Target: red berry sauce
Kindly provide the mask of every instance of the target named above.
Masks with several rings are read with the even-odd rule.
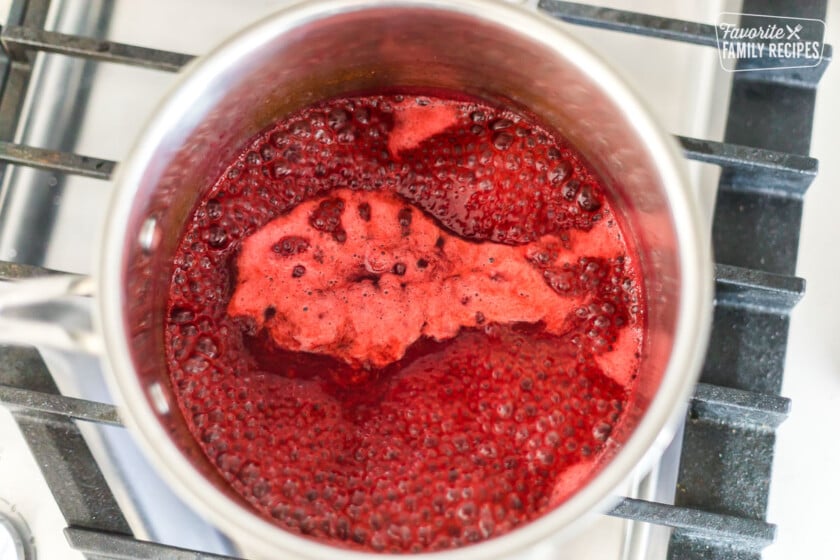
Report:
[[[372,551],[415,552],[453,548],[499,536],[561,504],[595,473],[595,466],[632,393],[642,342],[643,310],[633,247],[629,247],[597,176],[564,140],[521,113],[460,95],[387,95],[335,99],[298,111],[252,140],[195,208],[174,258],[166,333],[169,370],[183,414],[210,461],[254,509],[283,529],[334,545]]]

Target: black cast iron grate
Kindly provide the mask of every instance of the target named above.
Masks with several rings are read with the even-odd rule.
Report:
[[[678,137],[687,158],[722,167],[712,233],[716,261],[716,303],[710,349],[687,415],[674,505],[625,498],[608,515],[672,527],[668,559],[760,559],[762,550],[774,540],[776,527],[765,522],[776,428],[788,415],[790,401],[780,396],[790,312],[804,292],[804,281],[794,276],[804,193],[817,174],[817,161],[808,157],[816,91],[820,79],[831,58],[831,47],[826,45],[822,62],[814,68],[735,73],[724,142]],[[11,410],[68,524],[64,534],[72,547],[93,559],[216,559],[224,557],[136,539],[76,425],[76,420],[121,425],[114,406],[62,396],[36,349],[0,345],[0,398]],[[31,75],[31,62],[37,50],[176,73],[192,56],[43,30],[50,0],[15,0],[0,37],[3,49],[0,106],[0,174],[9,163],[109,181],[116,162],[12,143]],[[551,16],[576,24],[712,47],[716,46],[714,26],[555,0],[540,0],[538,8]],[[826,0],[745,0],[742,12],[825,19]],[[31,265],[0,262],[0,280],[12,280],[51,272]]]

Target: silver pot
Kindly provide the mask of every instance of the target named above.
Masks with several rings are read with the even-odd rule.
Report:
[[[193,439],[175,401],[165,361],[163,326],[173,255],[191,209],[246,140],[289,112],[326,98],[393,85],[451,89],[524,106],[571,141],[601,175],[629,234],[638,248],[648,315],[641,373],[624,422],[613,431],[595,477],[559,507],[508,534],[477,545],[428,555],[437,558],[499,558],[566,530],[586,513],[607,506],[616,489],[637,466],[657,457],[673,435],[699,371],[711,317],[711,264],[707,236],[686,179],[680,152],[623,83],[597,57],[562,32],[553,22],[529,10],[490,0],[325,0],[299,3],[247,29],[192,65],[167,97],[120,168],[97,263],[96,320],[99,336],[87,336],[84,330],[55,326],[49,338],[40,330],[18,330],[19,338],[93,350],[103,349],[112,388],[121,405],[121,414],[155,466],[184,499],[243,546],[245,553],[258,557],[349,558],[384,557],[330,547],[289,533],[261,518],[227,485]],[[88,282],[55,277],[39,284],[40,297],[87,291]]]

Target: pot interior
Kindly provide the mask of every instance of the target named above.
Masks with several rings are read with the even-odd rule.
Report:
[[[561,52],[553,45],[544,25],[528,30],[526,20],[501,24],[455,2],[445,9],[434,2],[389,4],[372,2],[369,8],[319,10],[317,2],[298,9],[296,18],[278,18],[279,25],[262,25],[221,51],[173,95],[147,147],[141,180],[120,186],[120,195],[130,203],[130,216],[124,227],[122,255],[110,264],[121,268],[125,331],[135,374],[145,391],[146,405],[197,471],[234,500],[242,501],[224,482],[196,444],[175,402],[165,360],[163,326],[173,255],[190,212],[204,190],[210,187],[246,141],[286,114],[323,99],[350,93],[396,87],[448,89],[524,108],[573,143],[599,174],[639,254],[647,312],[645,343],[638,383],[625,420],[611,435],[612,447],[602,458],[607,464],[633,433],[660,388],[672,350],[680,303],[680,246],[669,199],[681,186],[666,183],[656,163],[657,155],[634,123],[635,115],[623,111],[599,76],[580,66],[576,51]]]

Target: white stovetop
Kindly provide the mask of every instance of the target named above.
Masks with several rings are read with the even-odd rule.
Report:
[[[840,445],[835,444],[826,430],[838,426],[840,390],[840,346],[829,339],[840,326],[840,308],[831,291],[833,278],[840,276],[840,261],[828,258],[826,248],[835,243],[840,223],[832,213],[840,204],[840,192],[830,186],[840,178],[832,149],[839,147],[834,131],[840,129],[840,109],[833,101],[840,98],[840,72],[830,68],[820,88],[813,154],[822,160],[822,172],[807,196],[799,274],[809,280],[807,296],[794,313],[784,394],[794,399],[794,412],[779,432],[769,520],[780,525],[778,543],[766,550],[765,559],[837,557],[827,552],[834,525],[833,505],[840,503],[840,487],[832,474],[840,468]],[[668,130],[680,134],[721,139],[728,78],[719,68],[714,50],[600,31],[566,26],[600,52],[640,93]],[[244,0],[236,3],[223,0],[150,0],[139,2],[117,1],[114,23],[109,39],[196,54],[204,53],[227,34],[283,4],[284,0]],[[173,79],[172,75],[114,65],[101,65],[89,105],[97,109],[86,119],[78,152],[120,161],[137,131]],[[0,406],[0,499],[16,504],[35,532],[41,558],[81,558],[68,549],[60,532],[65,525],[8,412]],[[97,181],[72,179],[68,187],[61,211],[48,265],[59,269],[90,272],[90,255],[104,212],[109,186]],[[522,558],[619,558],[621,522],[603,517],[572,544],[547,543]],[[601,0],[599,4],[698,21],[713,22],[722,5],[732,10],[732,3],[722,0],[706,2],[673,2],[669,0]],[[692,172],[705,208],[711,212],[716,173],[713,168],[693,164]],[[828,42],[840,45],[840,3],[830,6]],[[148,12],[167,16],[149,22]],[[4,2],[0,0],[0,15],[5,14]],[[4,559],[0,538],[0,560]]]
[[[840,502],[840,441],[837,436],[840,426],[840,298],[837,291],[840,274],[837,241],[840,236],[840,160],[837,155],[840,150],[840,71],[836,57],[822,80],[818,90],[811,155],[821,161],[819,175],[806,195],[797,274],[808,281],[805,296],[793,312],[789,337],[786,371],[782,394],[793,401],[791,415],[778,430],[776,455],[770,495],[768,519],[779,526],[777,542],[766,550],[764,560],[813,559],[840,559],[840,547],[837,536],[838,506]],[[828,3],[826,42],[840,48],[840,1]]]

